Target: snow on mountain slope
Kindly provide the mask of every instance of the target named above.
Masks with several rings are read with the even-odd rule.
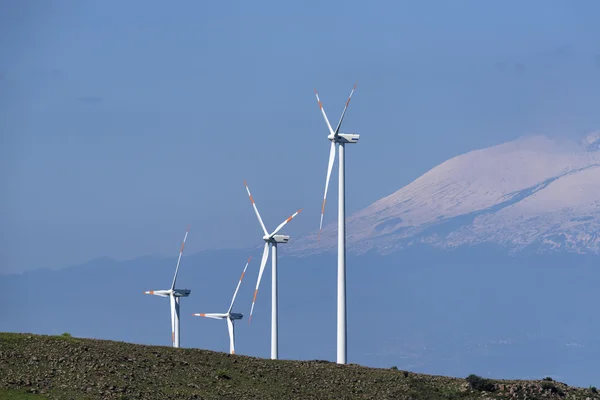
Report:
[[[599,149],[600,135],[592,133],[581,146],[556,142],[542,136],[523,138],[496,146],[470,152],[451,159],[432,169],[405,187],[347,218],[347,234],[348,252],[359,254],[373,249],[380,253],[392,252],[415,243],[425,242],[441,248],[484,243],[497,243],[514,252],[534,245],[537,250],[561,250],[600,253],[600,153]],[[310,253],[336,250],[337,224],[333,221],[324,228],[320,243],[316,239],[316,232],[300,238],[289,249],[294,252]],[[331,206],[328,215],[336,215]]]

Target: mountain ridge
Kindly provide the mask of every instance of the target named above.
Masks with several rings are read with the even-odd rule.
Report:
[[[600,152],[596,151],[600,142],[600,133],[592,133],[579,146],[571,142],[559,142],[543,136],[525,137],[495,146],[476,150],[454,157],[431,169],[401,189],[377,201],[347,218],[347,240],[349,252],[359,254],[374,250],[382,254],[388,254],[418,243],[427,243],[439,248],[446,248],[483,243],[498,243],[512,253],[528,248],[535,248],[538,252],[559,251],[600,254]],[[329,223],[323,230],[320,241],[316,240],[316,232],[305,235],[289,245],[292,254],[312,254],[325,251],[335,251],[337,232],[336,223]]]

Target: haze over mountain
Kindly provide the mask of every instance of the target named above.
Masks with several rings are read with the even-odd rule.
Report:
[[[600,132],[588,135],[581,143],[562,142],[542,136],[523,137],[517,140],[460,155],[438,165],[401,189],[349,217],[347,221],[348,252],[360,254],[373,250],[381,254],[387,254],[417,243],[427,243],[439,248],[488,243],[497,244],[512,252],[528,249],[539,252],[563,250],[571,252],[600,254]],[[337,236],[337,222],[332,222],[323,229],[320,243],[315,232],[291,242],[290,251],[296,254],[309,254],[336,250]],[[326,219],[336,219],[336,201],[331,200],[326,211]]]

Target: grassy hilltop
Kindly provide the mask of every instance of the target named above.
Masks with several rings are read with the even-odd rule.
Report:
[[[574,388],[555,381],[494,381],[472,376],[468,379],[462,379],[418,374],[392,369],[376,369],[353,365],[344,366],[322,361],[278,361],[226,354],[203,350],[139,345],[110,341],[74,338],[67,336],[45,336],[29,334],[0,333],[0,398],[5,399],[224,399],[504,399],[600,399],[600,393],[593,388]]]

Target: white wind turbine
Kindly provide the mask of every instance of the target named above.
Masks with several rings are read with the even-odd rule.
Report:
[[[345,134],[339,132],[343,119],[357,84],[355,84],[346,103],[335,131],[332,129],[316,90],[315,92],[318,103],[330,133],[327,138],[331,141],[330,153],[327,174],[320,224],[319,237],[322,229],[324,212],[328,188],[331,174],[335,158],[336,148],[336,144],[339,144],[339,176],[338,181],[339,185],[338,192],[338,260],[337,309],[337,364],[345,364],[347,356],[347,346],[346,342],[347,336],[346,311],[346,265],[345,261],[346,249],[345,238],[346,234],[345,225],[345,145],[359,142],[359,134]]]
[[[269,253],[269,247],[272,247],[272,297],[271,330],[271,359],[278,359],[278,309],[277,311],[278,299],[277,272],[277,245],[281,243],[287,243],[289,240],[289,236],[276,234],[301,211],[301,208],[281,223],[273,232],[269,234],[262,220],[256,205],[246,182],[244,182],[247,191],[251,202],[259,222],[263,230],[264,234],[262,238],[265,242],[257,283],[253,298],[249,320],[249,324],[251,320],[259,286],[267,261]]]
[[[181,259],[185,244],[189,231],[189,225],[181,245],[181,246],[174,277],[171,288],[167,290],[156,290],[143,292],[146,294],[154,295],[162,297],[169,297],[170,300],[172,331],[172,341],[173,347],[179,347],[180,343],[180,297],[188,297],[191,292],[189,289],[175,289],[176,281]]]
[[[250,261],[251,257],[250,256],[244,268],[241,276],[239,280],[233,296],[231,302],[229,309],[226,313],[203,313],[191,314],[194,316],[199,316],[208,318],[219,319],[227,319],[229,336],[230,342],[230,353],[235,355],[235,345],[234,322],[236,320],[240,320],[243,318],[243,314],[239,313],[233,313],[231,312],[239,289]]]

